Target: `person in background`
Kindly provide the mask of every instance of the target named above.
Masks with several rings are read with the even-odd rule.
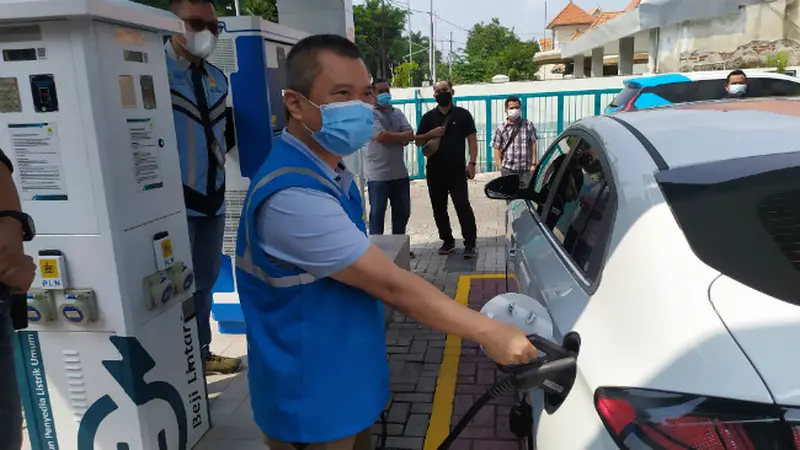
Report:
[[[369,219],[369,234],[381,236],[384,232],[384,225],[387,202],[391,202],[391,214],[392,234],[404,236],[410,215],[411,202],[410,191],[410,181],[404,158],[404,147],[414,140],[414,132],[402,111],[392,107],[389,81],[380,77],[372,82],[376,94],[374,115],[375,119],[374,136],[368,145],[364,154],[364,169],[368,184],[370,210]]]
[[[0,148],[0,437],[0,450],[18,450],[22,448],[22,408],[15,368],[14,339],[14,327],[12,323],[12,294],[25,294],[29,289],[35,276],[36,266],[31,257],[24,254],[23,242],[31,240],[35,232],[32,221],[29,216],[21,212],[20,200],[12,177],[13,165]],[[27,310],[23,308],[22,312],[27,315]]]
[[[294,45],[287,56],[287,87],[282,98],[290,114],[287,129],[277,138],[269,155],[254,177],[246,197],[237,240],[236,279],[247,328],[251,404],[256,422],[265,435],[265,443],[273,450],[370,450],[372,426],[390,400],[390,379],[386,353],[383,301],[432,328],[478,342],[492,359],[503,364],[530,362],[538,353],[520,329],[493,320],[452,300],[426,280],[397,266],[368,239],[360,193],[353,176],[341,160],[359,150],[374,136],[373,85],[357,45],[341,35],[312,35]]]
[[[464,242],[463,258],[470,259],[476,256],[477,227],[474,213],[469,200],[468,191],[468,179],[473,179],[475,175],[477,155],[477,132],[474,120],[470,112],[453,104],[454,91],[451,81],[438,81],[434,86],[434,95],[438,106],[423,115],[416,138],[416,144],[421,147],[434,139],[439,139],[437,150],[428,157],[426,169],[427,184],[435,222],[443,243],[438,252],[441,255],[451,254],[455,247],[455,240],[453,236],[448,211],[448,194],[452,200],[461,226]],[[467,142],[469,147],[469,162],[465,162],[466,146]]]
[[[748,80],[745,73],[741,70],[734,70],[727,76],[727,80],[725,88],[728,98],[741,98],[747,96]]]
[[[521,116],[521,100],[515,96],[510,96],[505,101],[505,107],[507,120],[498,126],[493,137],[492,144],[495,158],[503,176],[514,174],[519,175],[521,188],[527,186],[538,162],[537,147],[538,136],[534,124]]]
[[[212,0],[170,0],[171,11],[185,23],[186,31],[184,35],[174,35],[166,44],[166,56],[185,199],[196,284],[195,299],[199,338],[205,371],[209,373],[234,373],[241,367],[242,359],[221,357],[210,352],[212,291],[220,269],[223,238],[225,226],[225,154],[233,145],[232,121],[226,108],[228,89],[227,79],[221,70],[206,61],[214,50],[221,27]]]

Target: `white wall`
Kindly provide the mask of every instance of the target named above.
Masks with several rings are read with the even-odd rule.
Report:
[[[764,65],[768,56],[781,51],[789,51],[791,66],[800,63],[800,34],[796,24],[800,22],[800,0],[777,0],[772,2],[753,5],[740,8],[738,12],[708,20],[689,21],[659,29],[657,44],[657,70],[662,73],[686,70],[719,70]]]
[[[562,44],[570,41],[573,35],[579,31],[588,28],[588,25],[572,25],[570,26],[562,26],[554,27],[554,49],[559,49]]]

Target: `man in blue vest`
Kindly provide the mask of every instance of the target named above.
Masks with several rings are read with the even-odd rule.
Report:
[[[171,0],[171,11],[185,22],[186,31],[184,35],[174,35],[166,44],[167,65],[184,191],[196,284],[195,300],[199,339],[207,373],[234,373],[241,367],[241,359],[221,357],[210,352],[211,333],[210,320],[212,302],[211,293],[220,269],[223,237],[225,226],[225,173],[224,169],[225,153],[233,146],[231,121],[226,106],[228,91],[227,79],[222,71],[204,60],[213,52],[221,29],[212,0]]]
[[[287,87],[283,99],[290,116],[288,126],[253,179],[245,203],[237,241],[236,278],[247,327],[251,403],[256,421],[272,450],[358,450],[370,448],[370,428],[386,405],[390,394],[382,301],[388,303],[429,327],[478,342],[494,360],[505,364],[529,362],[538,353],[519,329],[494,321],[453,301],[425,280],[393,264],[367,237],[361,198],[353,176],[340,161],[370,141],[373,128],[373,86],[357,46],[342,36],[316,35],[304,39],[294,46],[287,57]]]

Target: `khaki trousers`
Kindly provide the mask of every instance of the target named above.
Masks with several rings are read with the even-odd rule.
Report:
[[[274,440],[265,435],[264,440],[265,444],[268,445],[270,450],[372,450],[371,439],[371,427],[357,434],[331,442],[325,443],[301,444],[303,443],[290,443]]]

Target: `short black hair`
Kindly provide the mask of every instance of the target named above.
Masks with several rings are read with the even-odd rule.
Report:
[[[213,0],[169,0],[170,9],[173,10],[177,6],[183,3],[183,2],[187,2],[195,4],[202,3],[208,3],[212,5],[212,6],[216,6],[215,1]]]
[[[737,69],[735,70],[734,70],[728,74],[726,83],[729,84],[732,76],[743,76],[747,81],[747,77],[744,71]]]
[[[447,83],[448,87],[451,89],[453,89],[453,85],[451,81],[447,80],[439,80],[438,82],[434,83],[433,87],[435,87],[436,84],[443,83]]]
[[[382,77],[378,77],[373,79],[372,86],[374,87],[379,84],[384,83],[385,83],[391,87],[391,84],[388,79]]]
[[[363,60],[363,55],[357,46],[351,41],[341,35],[317,34],[305,38],[296,43],[291,49],[286,60],[287,87],[305,96],[309,95],[312,87],[321,70],[318,60],[318,53],[328,51],[340,56]]]
[[[515,96],[511,96],[507,97],[505,101],[505,109],[508,109],[510,103],[519,103],[521,107],[521,100],[519,97]]]

